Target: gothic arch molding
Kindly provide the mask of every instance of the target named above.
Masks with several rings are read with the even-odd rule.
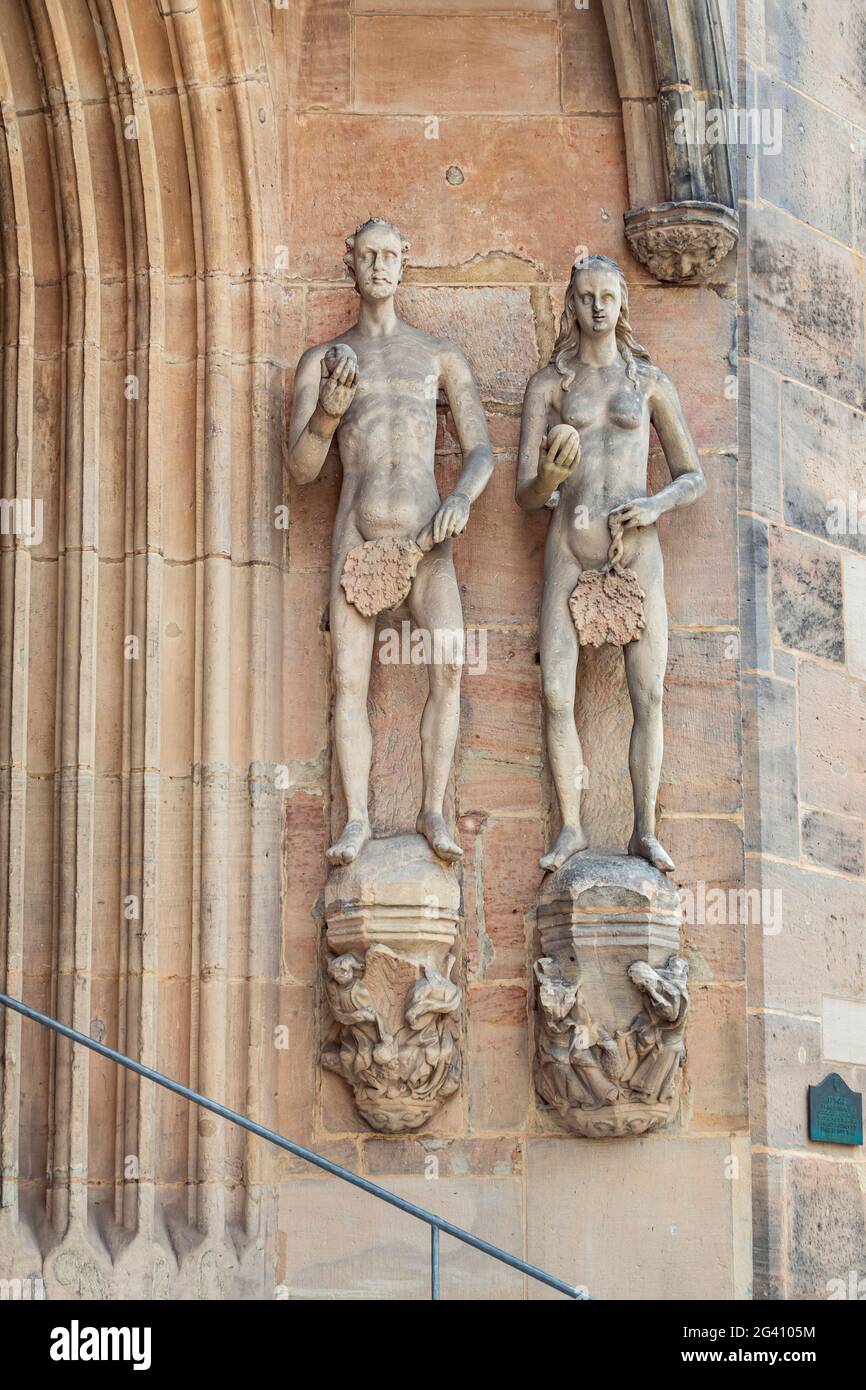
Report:
[[[700,108],[728,113],[733,107],[723,29],[717,0],[602,0],[623,114],[631,208],[624,215],[626,235],[633,253],[661,282],[690,283],[706,277],[737,243],[736,180],[728,141],[708,143],[696,118]]]

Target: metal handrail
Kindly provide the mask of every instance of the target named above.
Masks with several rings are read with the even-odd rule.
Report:
[[[577,1301],[591,1301],[590,1296],[582,1287],[570,1285],[454,1224],[261,1125],[182,1084],[34,1009],[13,997],[0,993],[0,1004],[42,1025],[231,1122],[259,1137],[370,1194],[429,1225],[431,1229],[431,1300],[440,1300],[440,1233],[443,1232],[468,1245]]]

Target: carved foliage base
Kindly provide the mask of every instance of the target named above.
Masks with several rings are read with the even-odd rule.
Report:
[[[608,851],[588,851],[574,856],[542,885],[536,910],[543,953],[534,966],[537,982],[536,1089],[564,1127],[586,1137],[599,1138],[648,1133],[672,1123],[679,1107],[685,1051],[684,1034],[688,1004],[688,966],[679,953],[679,904],[673,884],[644,861]]]
[[[626,237],[633,255],[662,283],[689,284],[705,279],[736,245],[738,238],[738,219],[735,211],[720,204],[700,201],[685,201],[658,204],[651,207],[631,209],[624,214]]]
[[[459,1026],[462,997],[455,973],[460,892],[455,870],[436,858],[420,835],[403,835],[369,842],[354,864],[330,871],[325,893],[326,947],[324,978],[328,1026],[322,1056],[323,1065],[343,1078],[353,1088],[357,1113],[374,1129],[388,1134],[416,1130],[426,1125],[444,1100],[458,1089],[461,1073]]]

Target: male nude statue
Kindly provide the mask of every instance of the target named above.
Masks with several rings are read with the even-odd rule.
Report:
[[[464,531],[471,506],[487,485],[494,462],[481,400],[465,355],[453,344],[417,330],[398,318],[393,300],[405,265],[408,244],[392,224],[374,217],[348,238],[345,261],[361,300],[358,321],[347,332],[305,352],[298,366],[289,436],[289,469],[298,484],[317,478],[336,432],[344,473],[332,544],[330,614],[335,680],[335,748],[347,805],[347,824],[326,855],[334,865],[352,863],[371,834],[368,810],[371,739],[367,698],[376,622],[349,603],[340,582],[346,554],[362,542],[382,538],[414,539],[429,525],[434,545],[421,559],[407,600],[413,623],[432,637],[437,633],[459,633],[460,643],[427,642],[429,691],[421,723],[423,797],[416,827],[441,859],[452,862],[463,855],[444,822],[443,803],[458,731],[463,619],[450,538]],[[445,390],[463,454],[463,468],[454,491],[442,502],[434,475],[437,390]]]

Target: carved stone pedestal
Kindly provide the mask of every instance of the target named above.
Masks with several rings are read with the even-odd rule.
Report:
[[[689,200],[631,209],[624,214],[626,237],[633,254],[659,281],[666,283],[685,284],[705,279],[735,246],[738,238],[738,220],[736,211],[721,204],[699,200]]]
[[[453,976],[456,963],[460,892],[456,870],[438,859],[421,836],[409,834],[370,841],[352,865],[330,870],[325,891],[327,957],[323,968],[330,1026],[322,1054],[323,1065],[343,1077],[353,1087],[357,1111],[373,1129],[390,1133],[417,1130],[426,1124],[444,1100],[456,1091],[460,1080],[459,1019],[463,996]]]
[[[556,1111],[562,1125],[586,1137],[609,1137],[650,1132],[671,1122],[680,1099],[686,1013],[688,1008],[687,963],[678,955],[681,914],[675,885],[645,861],[608,850],[589,850],[573,856],[543,883],[536,903],[542,956],[535,963],[537,991],[536,1087],[541,1098]]]

